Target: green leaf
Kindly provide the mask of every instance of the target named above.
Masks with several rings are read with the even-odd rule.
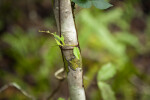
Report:
[[[74,47],[73,52],[74,56],[78,59],[80,59],[80,52],[78,47]]]
[[[99,9],[106,9],[112,6],[111,4],[103,0],[93,0],[92,2],[95,7]]]
[[[84,8],[90,8],[92,4],[92,2],[87,0],[71,0],[80,6]]]
[[[61,37],[59,36],[55,33],[51,35],[54,35],[55,36],[53,37],[59,41],[61,41]]]
[[[49,32],[51,31],[40,31],[39,29],[39,32],[45,32],[50,34],[53,35],[55,39],[57,44],[62,46],[65,45],[64,41],[64,37],[62,35],[60,38],[60,36],[55,33],[57,32],[53,33]],[[60,41],[61,41],[61,42],[60,43]]]
[[[55,36],[54,37],[56,41],[57,44],[63,46],[64,45],[65,45],[64,41],[64,37],[62,35],[61,37],[59,36],[55,33],[56,34],[51,34]],[[61,41],[61,42],[60,43],[60,41]],[[62,45],[62,44],[63,44],[63,45]]]
[[[97,78],[98,81],[105,81],[113,77],[116,73],[116,69],[114,65],[110,63],[103,65],[101,69],[99,70]]]
[[[56,38],[55,40],[57,44],[58,45],[62,46],[63,45],[59,42],[61,41],[58,41]]]
[[[90,8],[92,5],[99,9],[106,9],[112,6],[111,4],[110,4],[104,0],[71,0],[80,6],[84,8]]]
[[[104,82],[98,82],[98,86],[101,91],[102,96],[103,100],[116,100],[114,93],[111,88],[110,85]]]
[[[62,34],[61,39],[61,41],[63,45],[65,45],[64,38]]]
[[[135,35],[124,32],[124,34],[122,31],[120,35],[119,31],[116,35],[116,38],[120,41],[124,43],[132,46],[138,49],[140,44],[137,36],[135,36]],[[131,40],[132,40],[132,41],[131,42]]]
[[[66,100],[63,98],[59,97],[58,100]]]

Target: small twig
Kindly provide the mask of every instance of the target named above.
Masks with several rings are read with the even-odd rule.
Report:
[[[61,83],[65,80],[63,79],[64,80],[59,80],[59,82],[57,86],[52,92],[53,93],[48,94],[50,95],[44,100],[49,100],[53,98],[53,97],[58,91],[61,86]]]
[[[0,93],[4,91],[10,87],[14,87],[15,88],[25,96],[33,100],[35,100],[35,97],[32,96],[22,89],[17,83],[13,82],[12,83],[8,83],[10,84],[5,85],[1,88],[0,89]]]
[[[65,72],[64,68],[60,68],[62,69],[57,70],[54,75],[55,75],[55,76],[59,81],[59,82],[57,86],[52,92],[53,93],[48,94],[50,95],[44,100],[49,100],[56,94],[59,89],[61,85],[61,84],[66,77],[65,75],[60,76],[62,75],[59,74],[63,74]]]
[[[62,80],[66,78],[66,76],[64,75],[59,75],[62,74],[65,72],[64,68],[60,68],[62,69],[57,70],[54,75],[55,75],[55,76],[58,80]]]

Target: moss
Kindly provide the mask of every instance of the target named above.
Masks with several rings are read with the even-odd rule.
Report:
[[[68,62],[65,57],[63,57],[64,61],[64,66],[67,73],[69,72],[68,63]]]
[[[64,66],[67,73],[69,72],[69,68],[67,67],[69,67],[73,70],[75,71],[77,67],[78,69],[80,67],[81,69],[82,65],[82,59],[73,58],[69,60],[67,60],[64,56],[63,60],[64,58]]]
[[[82,67],[82,63],[81,59],[74,58],[70,60],[69,61],[69,65],[71,69],[75,71],[77,67],[78,69],[80,67],[81,68]]]

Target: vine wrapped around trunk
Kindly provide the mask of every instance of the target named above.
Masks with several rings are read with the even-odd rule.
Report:
[[[64,42],[68,45],[60,47],[63,56],[64,66],[67,73],[67,77],[69,90],[71,100],[85,100],[85,93],[83,83],[83,76],[82,63],[82,59],[80,54],[80,59],[77,59],[74,54],[73,51],[74,47],[75,47],[79,48],[77,34],[75,26],[75,23],[73,17],[72,11],[71,4],[70,0],[55,0],[53,1],[54,5],[54,12],[56,21],[59,34],[64,37]]]

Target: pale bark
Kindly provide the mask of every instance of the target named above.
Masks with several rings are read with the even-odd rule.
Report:
[[[82,58],[78,60],[76,59],[75,58],[74,53],[73,55],[73,50],[74,46],[78,47],[79,48],[77,36],[77,34],[73,17],[72,13],[71,4],[70,0],[54,0],[54,12],[57,25],[58,31],[61,34],[59,35],[63,35],[65,40],[65,44],[70,45],[74,45],[72,46],[65,46],[61,47],[61,49],[65,65],[65,68],[67,72],[67,76],[69,91],[71,100],[85,100],[85,93],[83,85],[83,77],[82,62]],[[74,71],[71,67],[74,67],[74,64],[70,63],[70,61],[74,61],[78,66]]]

